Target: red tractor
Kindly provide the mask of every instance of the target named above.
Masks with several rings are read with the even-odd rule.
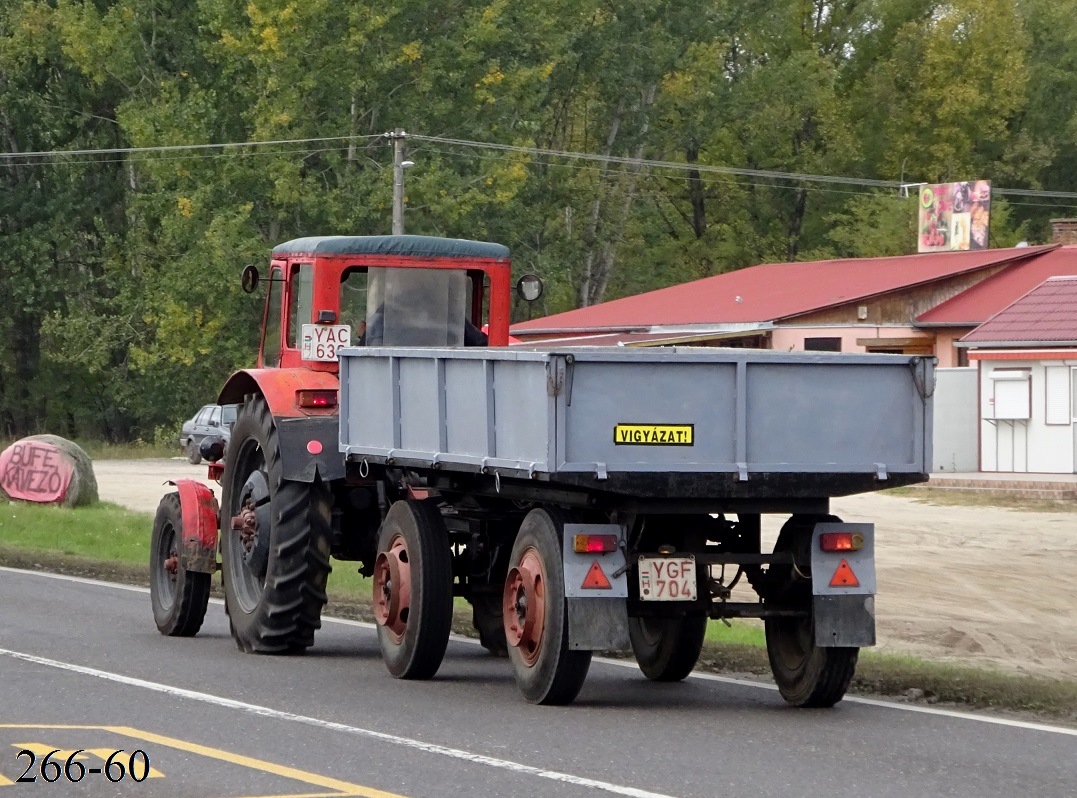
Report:
[[[383,479],[345,474],[345,462],[338,450],[338,348],[352,344],[506,345],[509,339],[511,267],[507,248],[496,244],[418,236],[305,237],[276,246],[272,252],[257,368],[235,372],[220,392],[218,403],[240,403],[225,464],[219,465],[223,447],[211,439],[202,446],[212,476],[222,484],[220,509],[208,488],[193,480],[178,480],[178,491],[163,497],[154,525],[151,561],[153,610],[159,630],[168,635],[194,635],[200,627],[206,611],[211,575],[220,567],[232,636],[242,650],[267,653],[304,649],[312,644],[325,600],[331,558],[361,561],[364,574],[373,574],[378,531],[396,486]],[[490,604],[490,613],[477,612],[487,645],[503,648],[499,607]],[[244,289],[252,293],[259,284],[258,270],[248,266],[243,275]]]

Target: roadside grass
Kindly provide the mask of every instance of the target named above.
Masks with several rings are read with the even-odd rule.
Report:
[[[1003,491],[949,488],[901,487],[880,491],[885,495],[911,499],[919,502],[941,506],[990,506],[1020,511],[1043,512],[1077,513],[1077,501],[1070,499],[1048,499],[1024,497]]]
[[[153,520],[151,515],[132,512],[114,504],[103,502],[74,510],[52,505],[39,505],[9,502],[0,506],[0,545],[29,551],[90,558],[121,563],[148,563],[150,534]]]
[[[152,517],[103,502],[88,508],[69,509],[9,502],[0,506],[0,565],[68,574],[146,586],[148,582],[148,561]],[[850,692],[895,698],[908,703],[957,705],[964,708],[1030,712],[1077,724],[1077,681],[1048,679],[950,663],[930,662],[912,657],[863,651]],[[729,627],[719,621],[710,621],[698,668],[705,671],[770,678],[762,623],[753,621],[732,621]],[[370,580],[357,574],[357,563],[334,561],[329,581],[329,615],[372,621]],[[474,637],[469,603],[460,598],[455,600],[453,630]],[[214,593],[220,597],[220,580],[214,579]]]

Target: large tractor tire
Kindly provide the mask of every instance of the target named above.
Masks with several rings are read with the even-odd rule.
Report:
[[[438,507],[430,501],[402,500],[393,504],[381,526],[373,577],[373,599],[378,638],[384,660],[389,671],[396,678],[418,680],[431,678],[438,670],[444,657],[451,628],[453,605],[452,585],[453,577],[448,534]]]
[[[665,682],[681,681],[689,675],[695,666],[701,653],[707,626],[708,617],[702,613],[676,618],[629,618],[630,641],[638,665],[646,677],[652,681]]]
[[[182,511],[178,492],[171,492],[162,498],[157,510],[152,531],[150,553],[150,577],[151,601],[155,623],[162,634],[169,636],[194,636],[199,630],[206,614],[210,592],[210,574],[184,570],[180,564],[179,555],[183,537]]]
[[[562,557],[563,524],[572,522],[567,513],[554,508],[534,509],[524,518],[512,549],[503,600],[504,624],[510,659],[518,687],[528,702],[536,704],[559,705],[571,703],[582,689],[592,658],[592,651],[570,650]]]
[[[813,618],[809,617],[777,617],[764,620],[768,656],[775,681],[783,698],[797,707],[831,707],[843,698],[854,675],[859,649],[854,647],[821,647],[816,645]],[[804,516],[791,517],[783,527],[775,545],[775,552],[793,552],[795,565],[771,566],[766,578],[766,595],[770,602],[811,609],[813,602],[810,565],[810,544],[815,524],[821,522],[841,522],[836,516]]]
[[[232,636],[243,651],[262,653],[295,652],[311,646],[326,599],[326,582],[330,572],[331,494],[317,476],[312,484],[283,479],[277,431],[268,406],[261,396],[248,396],[238,415],[231,438],[229,455],[222,481],[221,533],[222,577]]]

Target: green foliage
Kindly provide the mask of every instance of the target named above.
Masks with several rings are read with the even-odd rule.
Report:
[[[16,159],[0,164],[0,235],[8,259],[0,272],[0,435],[43,431],[116,440],[152,439],[214,396],[230,370],[252,364],[261,305],[238,290],[238,271],[287,238],[318,233],[383,234],[391,218],[391,151],[381,134],[387,130],[597,154],[612,160],[582,161],[409,140],[408,232],[497,240],[512,247],[517,270],[543,274],[548,292],[538,307],[517,306],[516,314],[549,313],[767,261],[911,252],[916,203],[859,188],[709,173],[709,165],[913,181],[982,178],[1011,187],[1077,188],[1077,15],[1051,0],[879,0],[869,3],[710,2],[554,0],[545,4],[466,0],[448,6],[401,0],[379,6],[313,1],[18,0],[0,7],[0,150],[18,152],[324,138],[320,143],[144,154]],[[1044,240],[1047,219],[1070,212],[1065,207],[995,199],[991,245]],[[682,163],[695,171],[642,167],[639,158]]]

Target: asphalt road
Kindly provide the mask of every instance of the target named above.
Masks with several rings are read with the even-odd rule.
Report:
[[[0,795],[309,796],[336,795],[475,796],[737,796],[1077,795],[1077,731],[1015,721],[854,699],[827,711],[792,710],[767,686],[718,677],[694,676],[680,685],[652,685],[627,663],[596,661],[578,702],[567,708],[532,707],[519,698],[506,662],[489,657],[474,642],[454,639],[437,678],[422,683],[394,681],[384,669],[371,626],[328,619],[306,656],[266,657],[240,654],[230,638],[222,605],[212,603],[203,631],[194,639],[163,638],[153,626],[148,594],[143,589],[0,568]],[[50,785],[40,775],[41,757],[56,748],[62,760],[79,748],[86,769],[102,769],[109,755],[126,766],[134,749],[144,750],[154,771],[142,782],[89,773],[76,785],[63,776]],[[31,761],[21,750],[35,751],[34,784],[14,784]]]

